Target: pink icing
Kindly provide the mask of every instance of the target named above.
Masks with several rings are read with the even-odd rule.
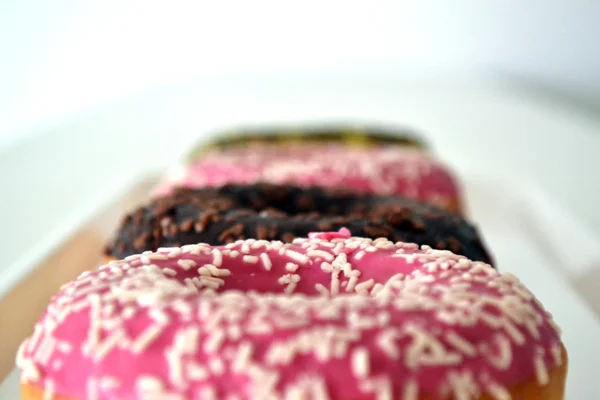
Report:
[[[448,169],[438,161],[422,151],[409,148],[355,148],[344,146],[317,146],[308,144],[294,147],[284,147],[275,151],[269,146],[235,149],[207,154],[202,158],[176,171],[157,187],[156,194],[168,194],[174,186],[196,187],[211,186],[218,186],[229,183],[245,184],[260,181],[283,184],[287,183],[305,186],[317,186],[350,188],[358,192],[386,195],[400,195],[446,207],[459,203],[460,194],[457,182]]]
[[[312,232],[307,235],[311,239],[322,239],[330,241],[333,239],[339,238],[343,239],[352,237],[350,232],[347,228],[343,227],[337,232]]]
[[[548,370],[561,363],[561,337],[549,314],[515,276],[499,273],[488,265],[443,251],[380,239],[326,238],[298,239],[291,243],[248,240],[217,247],[200,244],[148,252],[108,264],[64,286],[53,299],[30,337],[22,344],[17,357],[23,380],[43,387],[47,396],[60,395],[75,399],[379,399],[432,397],[452,394],[459,399],[479,398],[479,392],[501,400],[511,386],[535,377],[542,386],[548,382]]]

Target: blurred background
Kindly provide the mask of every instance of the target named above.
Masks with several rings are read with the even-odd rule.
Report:
[[[0,144],[21,138],[27,131],[61,121],[66,117],[154,86],[193,78],[206,80],[231,77],[303,74],[318,72],[369,74],[393,71],[407,75],[450,76],[493,73],[512,78],[592,113],[600,112],[600,54],[598,50],[600,3],[591,0],[515,1],[508,0],[404,1],[313,1],[291,2],[259,0],[251,1],[111,1],[85,2],[73,1],[5,0],[0,3]]]

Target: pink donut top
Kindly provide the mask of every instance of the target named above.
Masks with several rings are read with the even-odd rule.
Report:
[[[209,153],[202,158],[175,170],[157,187],[156,195],[168,194],[174,186],[196,187],[215,186],[231,183],[247,184],[259,181],[281,184],[293,184],[305,186],[339,187],[352,189],[358,192],[386,195],[400,195],[445,207],[458,204],[460,195],[458,185],[448,169],[429,155],[417,149],[392,147],[357,148],[337,145],[322,145],[306,144],[292,148],[284,146],[275,151],[273,146],[252,147],[247,149],[236,148],[225,151]]]
[[[458,399],[478,398],[483,392],[497,400],[510,398],[507,388],[535,377],[541,386],[548,383],[550,370],[562,363],[560,334],[551,317],[514,275],[499,273],[486,264],[425,246],[351,237],[344,232],[297,240],[290,244],[251,239],[217,247],[202,244],[160,249],[110,263],[62,287],[27,340],[21,345],[17,358],[23,381],[42,386],[47,396],[60,395],[75,399],[346,399],[413,399],[451,395]]]

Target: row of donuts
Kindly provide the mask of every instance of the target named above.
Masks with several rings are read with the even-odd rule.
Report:
[[[106,264],[64,285],[19,350],[16,363],[21,369],[22,399],[82,400],[87,399],[226,399],[354,400],[431,399],[563,399],[566,372],[566,351],[560,339],[560,331],[541,303],[514,275],[499,273],[474,224],[465,219],[459,182],[422,139],[412,133],[392,129],[319,126],[294,134],[287,129],[251,130],[201,143],[157,186],[146,203],[127,213],[105,250]]]

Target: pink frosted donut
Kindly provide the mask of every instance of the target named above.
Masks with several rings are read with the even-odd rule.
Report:
[[[156,195],[168,194],[174,186],[196,187],[219,186],[230,183],[249,184],[261,181],[279,184],[293,184],[305,186],[340,187],[353,189],[358,192],[383,195],[399,195],[428,202],[442,207],[457,211],[461,209],[460,192],[457,182],[447,167],[423,151],[411,148],[383,147],[373,147],[357,148],[340,145],[325,145],[305,144],[292,147],[280,146],[266,146],[243,148],[235,148],[211,152],[187,165],[181,166],[167,177],[157,188]]]
[[[345,231],[296,239],[294,243],[248,240],[217,247],[201,244],[148,252],[108,264],[64,286],[54,298],[32,334],[21,346],[16,362],[21,369],[24,398],[83,400],[136,399],[270,399],[344,400],[375,399],[491,399],[530,398],[561,399],[566,371],[565,354],[558,330],[550,315],[514,275],[501,275],[487,264],[424,246],[351,237]]]

